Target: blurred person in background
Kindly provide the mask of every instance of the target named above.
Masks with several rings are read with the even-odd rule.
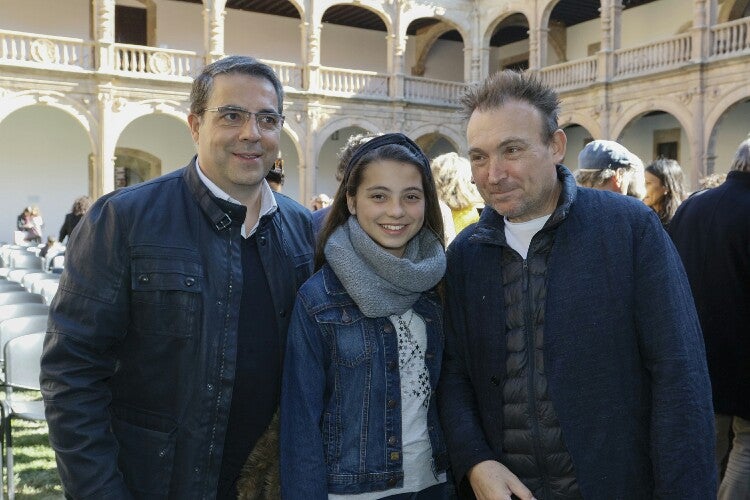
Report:
[[[645,168],[646,195],[643,199],[644,203],[655,211],[664,227],[668,226],[677,209],[683,201],[685,194],[683,183],[683,170],[676,160],[661,157]]]
[[[479,220],[479,210],[484,204],[480,194],[473,183],[470,164],[467,159],[460,156],[456,153],[452,152],[435,157],[431,163],[431,167],[440,199],[451,209],[456,234],[460,233],[465,227]]]
[[[88,211],[93,201],[87,196],[82,196],[77,198],[76,198],[72,206],[70,213],[66,214],[64,221],[59,233],[57,240],[61,244],[65,242],[66,237],[69,237],[83,216]]]
[[[716,187],[694,193],[677,210],[668,229],[683,262],[690,282],[705,342],[709,373],[712,387],[717,436],[716,459],[718,468],[727,459],[726,470],[719,489],[719,500],[750,500],[750,140],[745,140],[739,147],[724,183]],[[728,458],[730,426],[735,435]]]

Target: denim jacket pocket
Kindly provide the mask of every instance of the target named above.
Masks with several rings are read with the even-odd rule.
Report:
[[[333,360],[339,365],[350,367],[356,367],[371,356],[373,351],[377,349],[372,333],[368,331],[368,323],[360,311],[353,307],[334,307],[321,312],[316,315],[316,320],[329,338],[331,343]]]
[[[156,256],[134,256],[131,265],[131,321],[134,329],[144,335],[157,335],[190,338],[200,329],[202,313],[201,292],[204,285],[203,269],[200,264],[191,260],[170,255],[168,250],[163,250],[163,254]]]

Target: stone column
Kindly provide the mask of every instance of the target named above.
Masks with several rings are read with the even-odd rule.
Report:
[[[112,125],[114,100],[109,87],[100,88],[97,95],[98,103],[97,109],[99,117],[98,137],[97,138],[99,155],[93,158],[92,172],[91,179],[98,184],[92,187],[92,191],[98,196],[108,193],[114,190],[115,184],[114,180],[115,152],[117,138],[111,129]]]
[[[388,67],[389,79],[389,96],[393,99],[399,100],[404,99],[405,91],[405,56],[407,37],[405,34],[402,36],[390,33],[387,37]]]
[[[697,63],[705,61],[710,57],[712,40],[710,28],[716,23],[717,9],[716,0],[694,0],[694,7],[693,26],[691,30],[692,40],[692,62]]]
[[[114,59],[115,28],[115,0],[93,0],[93,5],[92,13],[93,15],[93,30],[96,43],[96,70],[105,72],[112,71],[115,63]]]
[[[320,53],[321,33],[322,27],[319,25],[313,25],[308,33],[308,65],[309,85],[308,90],[312,92],[317,92],[320,88]]]
[[[225,8],[225,0],[204,0],[205,7],[203,12],[204,22],[204,47],[206,64],[209,64],[223,57],[225,53],[224,41],[225,27],[225,19],[226,13]]]
[[[601,48],[598,54],[599,58],[598,61],[599,81],[608,82],[614,77],[616,60],[614,52],[620,48],[621,32],[621,17],[623,8],[621,0],[602,0],[600,9],[601,19]]]
[[[545,28],[536,27],[529,29],[529,69],[533,71],[538,70],[546,66],[547,60],[547,56],[548,36],[549,30]]]

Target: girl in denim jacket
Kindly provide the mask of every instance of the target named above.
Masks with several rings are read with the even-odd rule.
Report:
[[[434,399],[443,347],[441,302],[436,290],[445,270],[442,219],[429,162],[417,145],[402,134],[386,134],[372,139],[354,152],[321,233],[316,263],[318,270],[299,291],[288,335],[281,400],[281,474],[283,499],[441,499],[453,496],[452,486],[446,482],[447,457]]]

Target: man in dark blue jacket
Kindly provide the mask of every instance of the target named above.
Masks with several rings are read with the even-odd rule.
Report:
[[[718,500],[750,499],[750,139],[741,142],[725,182],[721,186],[696,193],[682,203],[669,226],[669,232],[683,261],[692,289],[705,340],[717,427],[717,461],[719,465],[727,458],[727,467],[719,489]],[[732,448],[728,457],[730,426],[735,434]]]
[[[312,272],[313,239],[309,210],[282,195],[273,193],[264,179],[277,157],[283,118],[283,90],[272,68],[251,58],[234,56],[209,64],[193,82],[189,123],[198,154],[184,169],[101,197],[80,222],[51,311],[42,362],[41,382],[52,444],[66,496],[79,499],[171,498],[177,499],[236,498],[235,484],[249,452],[268,426],[278,403],[281,368],[289,316],[297,289]]]
[[[566,136],[557,123],[559,101],[555,92],[528,75],[507,71],[495,74],[467,92],[462,101],[468,119],[467,136],[473,178],[487,205],[478,223],[461,232],[448,250],[445,356],[438,401],[454,473],[463,497],[541,499],[710,499],[716,494],[712,405],[704,349],[689,286],[677,254],[655,215],[638,200],[610,192],[577,187],[572,174],[560,163],[565,155]]]

